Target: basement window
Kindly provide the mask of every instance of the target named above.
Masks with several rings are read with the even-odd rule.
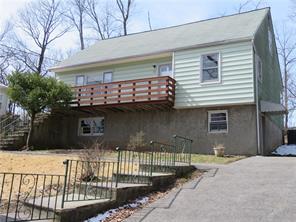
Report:
[[[79,136],[99,136],[104,134],[104,118],[102,117],[97,117],[93,118],[83,118],[79,119]]]
[[[212,133],[223,133],[228,132],[228,112],[225,110],[219,110],[217,111],[209,111],[208,114],[208,131]]]
[[[219,53],[212,53],[210,54],[206,54],[201,56],[201,82],[204,83],[209,83],[213,82],[216,83],[220,81],[220,67],[219,69],[220,58]]]

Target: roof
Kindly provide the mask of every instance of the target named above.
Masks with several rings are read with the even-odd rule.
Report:
[[[286,112],[286,111],[285,107],[281,104],[274,103],[269,101],[262,101],[264,100],[260,101],[261,107],[261,112],[265,113],[276,114],[285,114]]]
[[[89,47],[77,53],[53,67],[50,69],[53,71],[60,69],[68,68],[82,65],[86,65],[95,63],[99,63],[141,56],[157,54],[167,52],[172,52],[177,50],[195,47],[199,47],[216,43],[222,44],[225,43],[253,39],[258,28],[269,11],[269,8],[265,8],[243,13],[226,16],[200,21],[177,26],[155,30],[132,34],[125,36],[117,37],[105,40],[101,40]]]

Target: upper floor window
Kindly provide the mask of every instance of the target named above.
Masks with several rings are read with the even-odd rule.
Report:
[[[270,28],[268,28],[268,39],[269,51],[272,56],[273,42],[273,38],[272,33]]]
[[[217,111],[209,111],[208,114],[208,131],[211,132],[217,133],[218,132],[227,132],[228,130],[228,114],[226,110],[219,110]]]
[[[83,75],[78,75],[80,76],[76,76],[76,83],[75,81],[76,86],[81,86],[85,85],[85,76]]]
[[[170,63],[166,64],[162,64],[158,66],[158,72],[159,76],[171,76],[172,72],[172,64]]]
[[[201,82],[217,82],[220,80],[219,73],[220,72],[219,67],[219,53],[213,53],[209,54],[206,54],[201,56]]]
[[[102,80],[100,76],[98,75],[93,76],[95,75],[90,75],[92,76],[87,76],[87,85],[98,84],[102,83]]]
[[[262,63],[260,58],[257,54],[255,57],[256,71],[257,76],[259,81],[262,81]]]
[[[2,105],[3,95],[0,95],[0,111],[2,107]]]
[[[104,72],[103,75],[103,81],[104,83],[108,83],[112,82],[112,78],[113,74],[110,70],[109,72]]]

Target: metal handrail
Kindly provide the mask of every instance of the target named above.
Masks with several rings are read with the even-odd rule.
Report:
[[[9,120],[12,121],[14,117],[14,116],[9,115],[9,116],[1,121],[0,122],[0,129],[9,124],[10,123]]]
[[[23,121],[19,115],[18,117],[8,124],[2,127],[0,127],[0,137],[6,135],[10,132],[16,131],[15,130],[16,128],[21,126],[25,126],[27,123],[28,122],[27,119],[24,120]]]

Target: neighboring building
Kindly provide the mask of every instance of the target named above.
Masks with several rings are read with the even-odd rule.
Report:
[[[1,84],[0,85],[0,116],[1,116],[7,113],[8,109],[9,100],[7,94],[7,87]]]
[[[199,153],[212,153],[212,146],[216,143],[225,144],[227,154],[244,154],[251,155],[267,153],[282,143],[282,115],[284,111],[280,98],[282,87],[282,82],[270,10],[267,8],[244,13],[201,21],[173,27],[150,31],[99,41],[94,45],[74,55],[51,68],[58,79],[75,87],[76,93],[73,108],[76,112],[70,112],[61,119],[56,129],[67,144],[73,146],[84,143],[89,139],[101,138],[111,147],[127,144],[130,136],[140,131],[144,132],[148,140],[155,140],[166,142],[174,133],[194,139],[193,151]]]

